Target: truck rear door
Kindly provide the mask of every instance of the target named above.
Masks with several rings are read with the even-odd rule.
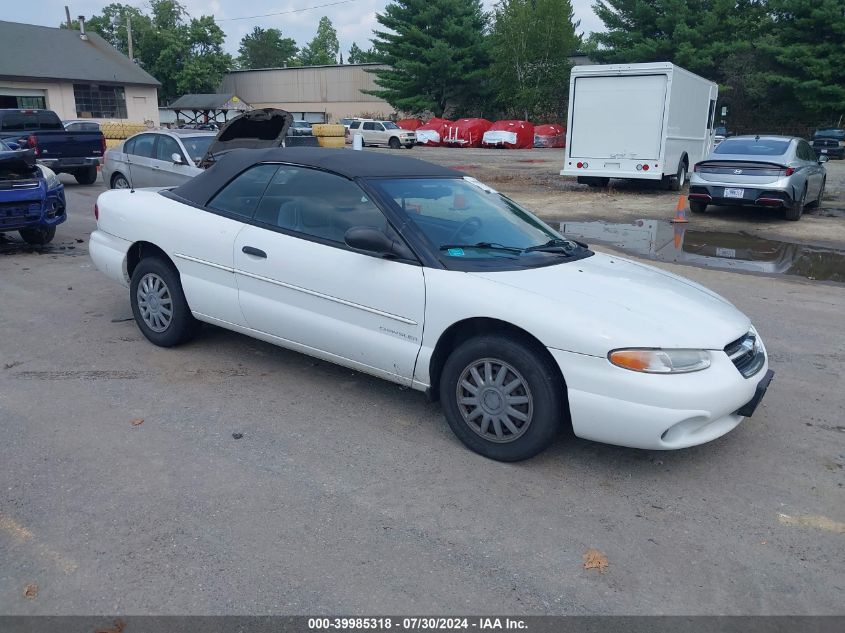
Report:
[[[573,102],[572,129],[569,152],[572,158],[584,158],[603,159],[620,158],[658,160],[662,150],[664,113],[668,79],[666,74],[643,75],[588,76],[576,78]]]

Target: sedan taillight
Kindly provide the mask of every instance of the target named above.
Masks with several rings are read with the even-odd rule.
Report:
[[[784,175],[786,176],[790,176],[794,174],[795,173],[795,169],[791,167],[789,167],[784,170]]]

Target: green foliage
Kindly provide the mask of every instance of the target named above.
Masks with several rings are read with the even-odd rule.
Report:
[[[592,34],[584,49],[593,58],[604,63],[624,63],[669,61],[720,83],[720,103],[730,106],[730,127],[752,131],[765,131],[813,126],[827,120],[834,121],[845,112],[845,7],[841,0],[597,0],[593,8],[608,30]]]
[[[221,48],[226,36],[211,16],[189,17],[183,5],[177,0],[151,0],[149,15],[130,5],[115,3],[107,5],[99,15],[92,16],[86,23],[87,30],[96,32],[123,53],[127,55],[126,16],[130,16],[134,47],[134,56],[140,66],[162,83],[159,93],[159,103],[166,104],[185,93],[207,93],[216,91],[225,73],[233,67],[233,59]]]
[[[375,30],[374,48],[380,60],[388,64],[390,68],[373,70],[380,89],[369,92],[387,101],[397,110],[413,114],[428,112],[440,117],[448,110],[459,112],[482,107],[489,91],[487,72],[489,60],[487,43],[484,34],[487,21],[479,0],[394,0],[385,7],[384,13],[376,15],[378,22],[385,30]]]
[[[366,51],[358,47],[357,43],[353,42],[349,50],[347,58],[347,63],[352,64],[375,62],[379,61],[378,53],[372,47]]]
[[[495,7],[491,39],[493,60],[491,71],[498,101],[508,116],[529,119],[541,119],[549,117],[561,120],[565,118],[570,66],[569,57],[581,43],[575,32],[577,25],[574,21],[571,0],[501,0]]]
[[[338,63],[339,45],[336,31],[328,17],[323,16],[319,22],[315,36],[302,50],[299,58],[302,65],[330,65]]]
[[[284,38],[281,31],[274,28],[266,29],[256,26],[253,31],[242,38],[240,43],[238,63],[241,68],[248,69],[283,67],[287,65],[291,65],[298,52],[298,48],[294,39],[290,38]]]

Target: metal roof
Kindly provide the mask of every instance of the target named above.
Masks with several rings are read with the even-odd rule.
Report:
[[[233,93],[228,94],[207,93],[203,94],[187,94],[180,97],[166,107],[166,109],[179,110],[245,110],[250,108],[249,104],[240,99]]]
[[[94,32],[87,31],[88,40],[81,39],[79,31],[40,26],[4,21],[0,21],[0,77],[24,80],[38,79],[160,86],[160,82],[134,63]]]

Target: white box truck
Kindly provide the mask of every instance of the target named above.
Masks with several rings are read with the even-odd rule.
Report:
[[[712,146],[714,118],[718,89],[716,84],[670,63],[644,63],[639,64],[577,66],[572,69],[570,81],[568,123],[564,167],[559,174],[578,177],[578,182],[598,187],[607,186],[610,178],[618,178],[660,181],[671,189],[680,190],[693,165],[708,156]]]

